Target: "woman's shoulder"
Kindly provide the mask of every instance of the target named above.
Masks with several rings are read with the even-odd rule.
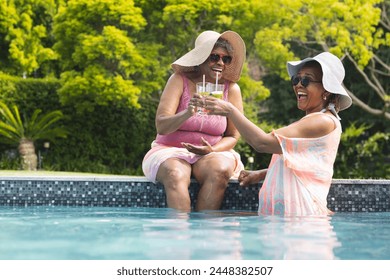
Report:
[[[316,112],[303,116],[300,121],[305,120],[308,122],[314,123],[314,124],[319,122],[325,125],[335,125],[340,122],[339,121],[332,113],[320,112]]]
[[[179,73],[174,73],[168,78],[167,85],[168,86],[172,87],[170,86],[181,88],[183,88],[183,85],[187,83],[188,83],[185,77]]]
[[[306,130],[318,136],[323,136],[328,134],[335,130],[337,127],[339,122],[333,115],[325,113],[319,112],[315,113],[312,113],[307,115],[302,118],[299,122],[302,125],[306,127]]]
[[[229,81],[226,81],[224,85],[228,87],[229,95],[234,94],[241,94],[241,90],[239,85],[237,83]]]
[[[182,73],[177,73],[175,72],[171,74],[169,78],[169,80],[183,80],[184,75],[180,74]]]

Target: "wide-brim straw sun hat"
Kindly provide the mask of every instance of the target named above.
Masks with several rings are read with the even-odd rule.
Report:
[[[246,49],[244,41],[239,34],[233,31],[226,31],[221,34],[217,32],[208,30],[201,33],[197,38],[195,42],[195,47],[190,51],[175,61],[171,65],[175,72],[188,72],[193,71],[196,66],[200,65],[207,60],[213,49],[215,44],[219,38],[223,38],[229,42],[233,49],[233,53],[228,53],[232,56],[232,60],[229,65],[225,65],[224,76],[225,79],[236,83],[240,78],[242,69],[246,56]]]
[[[323,74],[322,81],[323,86],[327,91],[331,93],[340,95],[340,111],[346,109],[352,105],[352,100],[345,89],[342,84],[345,76],[345,70],[341,61],[338,57],[328,52],[324,52],[312,57],[306,58],[302,60],[298,61],[291,61],[287,62],[287,68],[290,78],[298,73],[304,64],[310,61],[317,61],[321,66]]]

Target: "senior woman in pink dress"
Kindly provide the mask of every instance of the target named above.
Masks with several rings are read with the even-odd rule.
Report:
[[[205,113],[199,115],[197,106],[189,106],[189,102],[196,94],[196,83],[201,82],[219,83],[224,85],[223,100],[232,105],[239,112],[243,111],[240,87],[235,83],[239,80],[246,54],[245,45],[242,39],[236,32],[226,31],[221,34],[214,31],[204,31],[197,37],[194,48],[172,64],[174,72],[168,80],[160,99],[156,114],[156,123],[157,135],[143,161],[142,166],[145,176],[153,182],[161,182],[164,186],[166,194],[168,207],[183,211],[191,211],[192,207],[188,189],[192,177],[198,181],[200,187],[195,206],[195,210],[215,210],[220,208],[230,178],[237,177],[243,166],[239,154],[233,150],[240,136],[237,130],[229,119],[224,116],[209,115]]]
[[[331,184],[333,173],[333,168],[342,131],[338,112],[347,108],[353,103],[342,84],[345,74],[345,70],[340,59],[327,51],[314,56],[300,61],[292,61],[287,63],[287,68],[297,100],[298,108],[306,113],[304,117],[289,125],[267,133],[248,120],[242,113],[229,103],[212,98],[206,98],[205,107],[209,114],[227,116],[234,124],[245,140],[258,152],[273,154],[268,169],[249,172],[245,171],[241,172],[239,179],[242,185],[251,184],[264,180],[259,193],[259,214],[309,215],[326,215],[332,213],[327,207],[327,197]],[[191,100],[191,104],[198,104],[199,100],[195,98]]]

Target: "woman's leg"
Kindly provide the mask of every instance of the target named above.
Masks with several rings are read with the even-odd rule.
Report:
[[[170,158],[161,164],[157,173],[156,177],[157,181],[162,183],[164,186],[166,194],[168,207],[184,211],[191,211],[191,202],[188,190],[190,184],[191,170],[191,165],[185,161],[177,158]]]
[[[205,210],[216,210],[220,209],[229,180],[233,174],[235,166],[235,161],[217,153],[213,153],[206,156],[196,162],[193,166],[193,175],[198,182],[200,186],[195,209],[198,211]]]

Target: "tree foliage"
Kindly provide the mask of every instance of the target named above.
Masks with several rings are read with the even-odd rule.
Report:
[[[152,81],[145,84],[154,90],[156,87],[153,82],[151,68],[158,67],[156,64],[148,65],[149,56],[144,56],[145,52],[152,53],[157,56],[158,47],[141,45],[137,40],[137,33],[141,31],[147,23],[142,16],[141,9],[134,6],[134,2],[126,0],[72,0],[61,6],[54,20],[54,34],[56,41],[53,47],[60,55],[60,65],[62,69],[61,78],[63,86],[60,90],[61,99],[64,104],[73,104],[78,111],[93,110],[95,105],[105,105],[112,104],[116,106],[140,107],[138,99],[143,89],[137,79]]]
[[[7,48],[8,57],[1,56],[12,66],[2,64],[13,74],[23,76],[29,75],[41,67],[48,61],[58,58],[55,52],[48,43],[50,36],[51,21],[56,10],[56,5],[54,0],[16,0],[12,1],[0,1],[0,33],[5,35],[2,40],[0,38],[0,46]]]
[[[390,98],[388,93],[390,86],[390,23],[389,18],[390,0],[280,0],[268,1],[246,0],[240,1],[230,0],[200,1],[178,0],[0,0],[0,71],[17,76],[58,79],[60,83],[57,93],[64,109],[68,113],[77,112],[79,119],[70,119],[69,123],[75,134],[84,126],[91,135],[74,136],[67,142],[88,141],[88,151],[75,151],[76,156],[57,150],[59,158],[79,156],[86,159],[79,167],[85,169],[90,158],[99,163],[101,170],[106,170],[115,157],[108,147],[113,146],[107,136],[108,132],[100,128],[98,122],[93,122],[89,119],[103,111],[107,120],[122,122],[128,127],[145,131],[145,135],[139,136],[127,131],[118,131],[120,124],[114,126],[121,139],[131,138],[135,140],[137,147],[132,148],[125,144],[116,146],[131,153],[131,162],[135,164],[137,157],[147,150],[147,145],[143,146],[142,139],[153,139],[155,131],[152,126],[145,128],[145,123],[152,122],[159,95],[171,73],[170,64],[193,47],[197,35],[204,30],[214,30],[220,32],[231,30],[238,32],[243,38],[247,47],[247,58],[239,84],[243,92],[245,115],[266,130],[290,123],[301,115],[293,98],[286,70],[286,61],[299,59],[326,51],[330,51],[342,59],[346,70],[345,86],[353,98],[354,106],[341,114],[343,127],[348,132],[362,128],[365,132],[354,138],[363,149],[370,150],[372,157],[386,162],[389,157],[380,158],[378,149],[385,148],[388,142]],[[7,98],[26,104],[30,99],[11,82],[2,80],[0,75],[0,90],[7,91]],[[343,162],[339,163],[340,169],[355,156],[344,142],[340,151]],[[244,160],[254,152],[244,143],[240,142],[238,148]],[[118,115],[113,115],[113,109],[138,122],[134,127]],[[94,141],[97,135],[105,141]]]
[[[282,77],[288,78],[285,69],[286,60],[298,60],[303,57],[312,56],[322,51],[330,51],[342,59],[351,61],[356,72],[364,78],[365,82],[370,86],[369,92],[355,94],[351,89],[354,85],[345,83],[347,88],[355,104],[368,113],[390,119],[389,104],[389,96],[384,88],[388,88],[389,62],[388,55],[380,56],[380,50],[384,47],[388,49],[389,45],[388,11],[389,1],[385,3],[381,0],[357,1],[320,0],[316,1],[303,0],[299,1],[290,1],[278,0],[271,3],[260,2],[257,12],[267,14],[266,22],[264,22],[256,33],[254,41],[257,53],[261,60],[268,69]],[[371,95],[377,95],[379,102],[367,102]]]
[[[343,132],[342,136],[340,148],[342,151],[336,159],[336,168],[334,176],[337,178],[382,178],[390,173],[390,165],[385,163],[388,158],[386,158],[390,152],[389,147],[390,137],[389,133],[377,132],[371,135],[367,135],[367,132],[370,125],[364,124],[359,126],[355,123],[353,123]]]

